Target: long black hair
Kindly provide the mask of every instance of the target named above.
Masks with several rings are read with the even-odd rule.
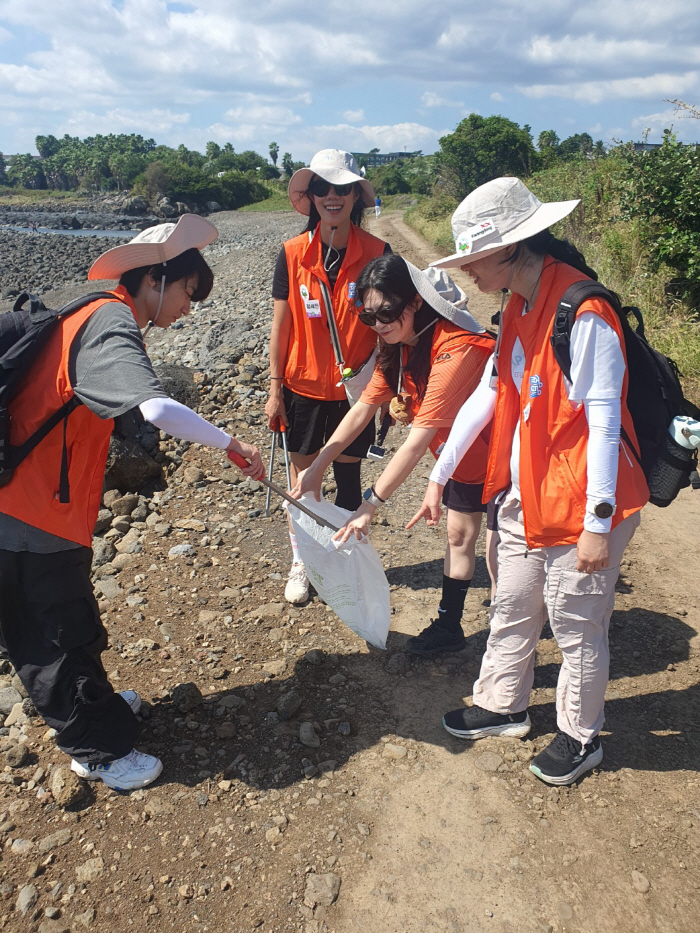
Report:
[[[548,228],[534,235],[518,243],[514,252],[507,258],[502,258],[501,263],[518,262],[524,255],[525,249],[537,256],[551,255],[555,260],[566,263],[594,280],[598,281],[598,273],[587,265],[584,254],[567,240],[557,239]]]
[[[358,197],[353,206],[350,216],[351,223],[359,227],[362,225],[365,207],[364,200],[364,192],[359,181],[354,184],[354,190]],[[302,232],[314,231],[320,221],[320,216],[315,206],[311,192],[308,187],[304,193],[309,202],[310,206],[309,218],[306,226]],[[314,175],[310,180],[309,185],[319,176]]]
[[[214,279],[213,272],[198,249],[191,248],[162,264],[146,266],[131,269],[122,274],[119,280],[119,284],[125,287],[131,298],[137,295],[144,277],[150,273],[159,284],[164,275],[166,286],[178,281],[197,275],[197,285],[192,296],[192,301],[202,301],[209,295],[212,289]]]
[[[411,278],[406,262],[397,254],[390,253],[375,258],[365,266],[357,281],[357,293],[361,302],[370,288],[380,292],[387,301],[394,305],[408,304],[416,298],[417,290]],[[417,344],[409,348],[408,361],[404,371],[410,374],[415,385],[419,402],[424,397],[429,376],[433,330],[430,328],[420,335]],[[381,343],[377,363],[387,384],[397,391],[402,345]],[[422,303],[415,314],[413,328],[415,333],[419,333],[439,316],[435,310],[421,298]]]

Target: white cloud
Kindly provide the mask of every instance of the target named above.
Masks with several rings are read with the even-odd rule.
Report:
[[[490,99],[496,102],[500,102],[504,101],[504,98],[502,94],[498,92],[494,92],[490,94]]]
[[[589,104],[594,104],[615,99],[644,99],[664,97],[675,94],[683,94],[689,90],[698,88],[698,73],[693,71],[682,75],[662,74],[603,81],[588,81],[575,84],[521,86],[516,89],[526,96],[539,99],[553,97],[565,98]]]
[[[355,123],[362,122],[365,118],[365,112],[362,108],[357,110],[348,110],[343,113],[343,116],[346,121],[350,123]]]
[[[464,103],[461,101],[455,101],[444,98],[434,92],[426,91],[421,98],[421,103],[425,108],[444,107],[464,108]]]

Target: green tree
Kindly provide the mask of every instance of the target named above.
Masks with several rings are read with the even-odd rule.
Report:
[[[61,142],[53,135],[43,136],[40,135],[35,138],[35,146],[40,156],[45,159],[49,158],[57,153],[61,146]]]
[[[221,148],[215,141],[210,141],[206,143],[205,153],[207,160],[214,162],[218,159],[221,154]]]
[[[36,158],[27,152],[26,154],[11,155],[7,176],[10,183],[16,186],[32,189],[46,189],[47,185],[40,159]]]
[[[290,178],[294,171],[294,165],[291,153],[285,152],[283,156],[281,165],[283,170]]]
[[[556,149],[558,146],[560,141],[557,133],[553,130],[544,130],[538,135],[537,146],[540,151],[548,148],[552,148]]]
[[[279,154],[279,148],[278,143],[274,141],[269,144],[269,152],[270,158],[274,166],[276,167]]]
[[[453,133],[440,139],[441,151],[438,156],[439,170],[448,192],[460,199],[476,187],[494,178],[507,175],[529,175],[536,161],[536,154],[529,130],[502,116],[483,117],[477,114],[471,114],[461,121]]]
[[[559,146],[559,150],[562,157],[566,159],[579,158],[585,158],[589,157],[593,150],[593,139],[587,132],[580,134],[575,134],[562,141]]]
[[[0,185],[7,185],[8,181],[6,171],[6,161],[3,154],[0,151]]]

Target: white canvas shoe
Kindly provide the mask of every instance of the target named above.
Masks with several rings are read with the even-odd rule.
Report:
[[[95,765],[85,764],[72,760],[71,770],[84,780],[100,780],[108,786],[117,790],[131,790],[144,787],[152,783],[162,773],[163,763],[157,758],[133,749],[126,756],[108,763]]]
[[[294,562],[290,570],[284,594],[285,600],[293,604],[299,604],[303,603],[308,599],[309,593],[309,580],[306,574],[305,568],[303,562]]]

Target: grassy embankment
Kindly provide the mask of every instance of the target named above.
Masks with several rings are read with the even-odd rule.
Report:
[[[526,180],[527,185],[543,202],[581,198],[581,204],[572,214],[552,230],[556,235],[567,238],[585,254],[587,262],[597,271],[601,282],[619,294],[625,303],[639,306],[643,310],[647,336],[652,345],[676,361],[683,376],[684,391],[689,398],[700,404],[700,314],[698,310],[668,296],[666,288],[676,273],[662,265],[656,272],[640,245],[637,220],[622,220],[619,209],[619,195],[622,173],[622,164],[613,158],[593,162],[567,163],[538,173]],[[450,227],[450,216],[457,202],[445,196],[422,199],[404,215],[404,220],[430,242],[447,252],[454,251]]]

